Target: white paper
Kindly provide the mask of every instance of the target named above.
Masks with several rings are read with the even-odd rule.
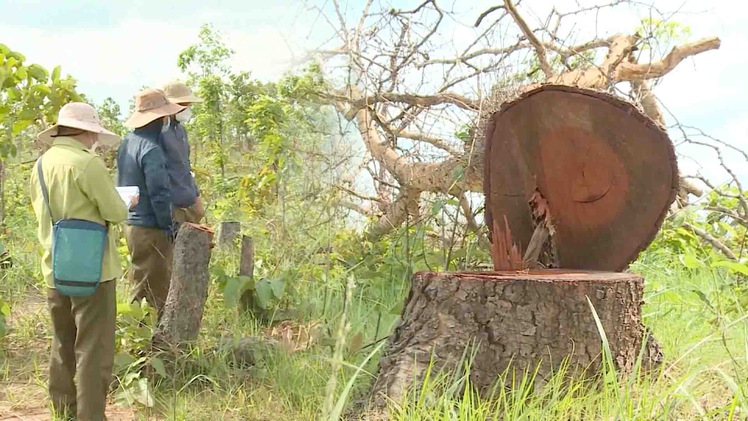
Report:
[[[122,187],[116,187],[117,192],[119,193],[120,197],[127,206],[129,206],[131,202],[131,198],[139,195],[139,186],[124,186]]]

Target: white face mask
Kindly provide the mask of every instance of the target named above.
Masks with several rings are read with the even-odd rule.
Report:
[[[191,119],[192,115],[190,107],[188,107],[183,110],[176,115],[177,122],[178,121],[182,123],[186,123]]]

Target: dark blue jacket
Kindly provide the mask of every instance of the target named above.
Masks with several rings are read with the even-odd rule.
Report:
[[[190,153],[190,148],[187,138],[187,133],[183,125],[174,119],[171,122],[162,133],[161,140],[165,155],[166,165],[170,180],[173,206],[181,208],[187,208],[194,205],[199,194],[194,178],[191,174]]]
[[[163,120],[159,119],[126,135],[120,144],[117,157],[119,186],[138,186],[140,193],[139,202],[137,206],[129,212],[127,224],[168,230],[172,229],[172,202],[169,177],[166,168],[166,162],[160,138]]]

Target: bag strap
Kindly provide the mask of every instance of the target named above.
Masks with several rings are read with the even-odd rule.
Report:
[[[37,166],[38,176],[41,187],[43,198],[49,214],[51,222],[54,226],[54,219],[52,213],[51,207],[49,201],[49,196],[47,187],[44,178],[42,167],[42,160],[43,156],[40,156],[37,162]]]

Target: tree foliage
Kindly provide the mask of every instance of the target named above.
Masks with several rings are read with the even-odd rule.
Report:
[[[76,91],[76,81],[70,76],[62,77],[60,66],[56,67],[50,72],[38,64],[27,64],[25,56],[18,52],[12,50],[4,44],[0,44],[0,159],[16,155],[18,148],[17,139],[24,130],[34,125],[45,126],[56,121],[58,111],[67,102],[83,99]]]

